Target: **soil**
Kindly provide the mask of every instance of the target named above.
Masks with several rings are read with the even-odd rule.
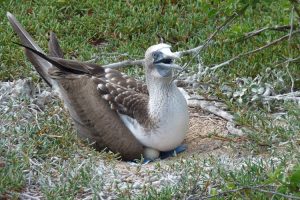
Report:
[[[222,119],[199,109],[190,108],[190,115],[189,130],[183,143],[187,145],[187,150],[184,154],[199,153],[210,152],[219,148],[223,146],[226,141],[222,136],[227,136],[228,132],[226,128],[226,121]]]

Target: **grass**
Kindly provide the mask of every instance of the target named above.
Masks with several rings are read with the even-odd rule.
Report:
[[[274,93],[288,93],[291,89],[292,83],[290,73],[294,80],[294,91],[300,90],[300,73],[299,62],[293,62],[288,65],[280,64],[288,58],[295,58],[299,56],[299,34],[290,39],[259,52],[237,60],[232,63],[217,70],[199,77],[199,82],[207,87],[198,91],[203,94],[216,96],[225,101],[230,110],[235,114],[238,124],[248,129],[247,141],[240,143],[232,143],[227,146],[233,151],[229,155],[221,153],[209,156],[195,155],[165,162],[153,164],[154,168],[148,171],[148,167],[139,165],[134,167],[127,173],[134,177],[155,175],[170,178],[161,189],[149,184],[136,193],[132,182],[120,181],[120,172],[115,167],[119,165],[115,155],[95,151],[77,139],[67,114],[61,110],[62,104],[55,99],[43,112],[37,113],[37,121],[34,113],[29,109],[32,102],[24,97],[10,102],[8,110],[1,110],[1,120],[7,123],[0,130],[0,198],[18,198],[20,193],[24,192],[50,199],[81,199],[87,196],[98,198],[113,194],[115,198],[160,199],[174,199],[206,197],[213,199],[286,199],[281,194],[299,196],[300,180],[299,173],[300,109],[296,103],[275,101],[265,104],[259,99],[252,102],[254,87],[266,89],[270,84]],[[242,1],[154,1],[143,2],[139,1],[86,1],[14,1],[0,1],[2,19],[0,23],[0,80],[5,81],[28,77],[32,77],[36,85],[41,81],[24,56],[22,50],[11,43],[18,40],[5,17],[6,10],[12,12],[44,50],[47,46],[47,34],[51,29],[58,35],[66,57],[81,60],[89,60],[96,56],[100,57],[99,64],[106,64],[132,58],[142,58],[147,47],[158,42],[160,37],[172,45],[174,50],[188,49],[202,44],[227,17],[245,5]],[[289,25],[292,7],[289,1],[285,0],[270,2],[266,0],[252,5],[228,27],[217,35],[212,44],[200,55],[205,66],[212,66],[225,61],[240,53],[253,50],[289,33],[288,30],[282,31],[269,30],[248,39],[243,39],[245,33],[265,27],[274,27],[278,25]],[[142,74],[141,68],[131,67],[124,69],[126,73],[137,76]],[[275,120],[270,113],[285,111],[284,115]],[[198,69],[196,60],[189,70],[191,74]],[[224,92],[225,87],[230,88],[231,94]],[[20,104],[24,104],[26,109],[17,109]],[[186,62],[188,58],[184,58],[181,63]],[[257,186],[267,191],[258,190]],[[240,158],[237,152],[242,152]]]

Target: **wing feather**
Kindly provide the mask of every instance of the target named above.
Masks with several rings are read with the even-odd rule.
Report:
[[[144,82],[137,80],[122,73],[118,71],[113,69],[108,68],[106,69],[105,70],[105,77],[107,80],[107,82],[116,84],[125,88],[131,89],[139,93],[147,94],[148,96],[148,91],[147,86]]]
[[[148,94],[142,92],[137,88],[130,88],[125,85],[115,84],[113,79],[107,79],[103,81],[106,83],[100,83],[97,88],[103,98],[108,100],[109,104],[113,106],[119,113],[127,115],[137,120],[140,124],[146,128],[148,128],[149,123],[145,123],[150,120],[148,109],[148,104],[149,98]],[[136,83],[133,85],[137,85],[140,83]],[[130,81],[133,82],[133,80]]]

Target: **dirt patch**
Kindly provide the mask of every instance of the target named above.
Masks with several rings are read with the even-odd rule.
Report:
[[[199,153],[208,152],[219,148],[223,146],[226,141],[222,136],[229,134],[226,128],[226,121],[216,116],[203,111],[199,109],[190,108],[190,115],[189,130],[185,139],[183,143],[188,145],[187,149],[186,154],[195,153]]]

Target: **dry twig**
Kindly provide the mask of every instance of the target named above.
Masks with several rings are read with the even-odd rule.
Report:
[[[281,193],[273,191],[266,190],[258,188],[253,188],[254,190],[265,193],[272,194],[275,196],[276,195],[287,198],[288,199],[293,199],[300,200],[300,197],[289,195],[288,195]]]
[[[101,67],[110,68],[117,68],[124,67],[132,65],[136,65],[143,66],[144,60],[142,59],[138,60],[127,60],[115,63],[107,64],[108,65],[104,65]]]
[[[252,31],[244,34],[245,37],[242,39],[246,40],[244,39],[249,39],[249,38],[260,34],[265,31],[269,30],[280,31],[284,31],[289,30],[291,29],[291,25],[281,25],[283,26],[268,27],[260,28],[262,29]]]
[[[202,45],[198,46],[198,47],[187,50],[181,51],[176,52],[176,54],[180,57],[192,54],[194,54],[200,51],[200,50],[205,46]]]
[[[292,35],[299,33],[300,33],[300,30],[296,30],[298,31],[295,31],[282,37],[275,40],[263,46],[251,51],[245,52],[247,53],[242,53],[222,63],[216,65],[209,69],[211,70],[215,70],[219,68],[229,64],[234,61],[242,57],[257,53],[258,52],[263,50],[278,43],[287,39]]]
[[[288,41],[289,51],[289,57],[291,57],[291,49],[290,51],[291,44],[291,40],[293,29],[293,23],[294,17],[295,5],[294,5],[291,11],[291,15],[290,20],[291,27]],[[294,79],[289,69],[289,66],[290,62],[287,62],[286,66],[287,72],[290,78],[291,82],[291,92],[295,91],[294,90]]]
[[[232,135],[242,136],[246,134],[240,129],[236,128],[236,125],[232,122],[228,121],[226,127],[229,133]]]
[[[231,193],[235,193],[244,191],[249,190],[256,191],[264,193],[272,194],[273,196],[277,195],[285,198],[292,199],[300,200],[300,197],[289,195],[288,195],[281,193],[269,190],[264,189],[260,189],[266,187],[271,187],[268,185],[261,185],[259,186],[246,186],[239,188],[231,190],[229,190],[222,192],[217,193],[219,194],[207,196],[193,195],[190,196],[186,199],[191,200],[197,199],[204,200],[219,197],[225,196]]]
[[[188,104],[188,106],[193,107],[199,107],[204,110],[216,115],[228,121],[233,122],[234,118],[230,113],[226,112],[215,106],[209,101],[204,100],[201,96],[197,95],[191,97],[184,89],[180,88],[181,93],[182,93],[186,100]]]
[[[204,43],[204,44],[198,47],[185,51],[178,52],[178,54],[182,56],[184,55],[193,54],[193,56],[189,61],[189,62],[185,64],[182,68],[182,70],[177,73],[173,78],[172,80],[175,80],[181,73],[187,69],[187,68],[195,58],[199,55],[202,50],[208,46],[208,45],[217,34],[218,33],[225,27],[229,24],[235,19],[239,16],[247,9],[248,5],[247,5],[240,10],[229,17],[222,25],[217,28],[215,32],[213,32],[210,36]]]
[[[295,7],[295,10],[298,16],[299,18],[300,16],[300,12],[299,7],[298,9],[299,4],[298,0],[290,0],[291,4]]]
[[[297,92],[292,92],[284,94],[277,95],[273,96],[264,96],[263,99],[264,101],[279,100],[288,100],[299,101],[300,103],[300,91],[295,91]]]
[[[217,29],[214,33],[210,35],[210,36],[204,43],[204,44],[194,48],[187,50],[180,51],[176,52],[175,53],[180,57],[193,54],[194,55],[192,59],[185,65],[184,66],[182,70],[175,76],[173,80],[177,78],[179,74],[186,70],[186,69],[190,64],[197,56],[211,41],[219,31],[220,31],[231,22],[238,16],[245,11],[248,6],[247,4],[246,6],[231,16],[219,27]],[[110,68],[119,68],[128,66],[133,65],[143,66],[144,60],[142,59],[138,59],[140,60],[127,60],[115,63],[107,64],[108,65],[103,65],[103,67]]]
[[[300,60],[300,55],[299,57],[293,58],[289,58],[286,60],[282,62],[276,64],[275,62],[275,67],[277,67],[277,66],[289,63],[296,62]]]
[[[229,113],[215,106],[209,102],[205,100],[201,100],[191,99],[193,100],[188,100],[188,106],[193,107],[199,107],[204,110],[214,114],[228,121],[233,122],[234,120],[234,116]]]
[[[33,196],[27,193],[21,193],[19,198],[22,199],[38,200],[40,200],[41,197],[40,196],[38,197]]]

